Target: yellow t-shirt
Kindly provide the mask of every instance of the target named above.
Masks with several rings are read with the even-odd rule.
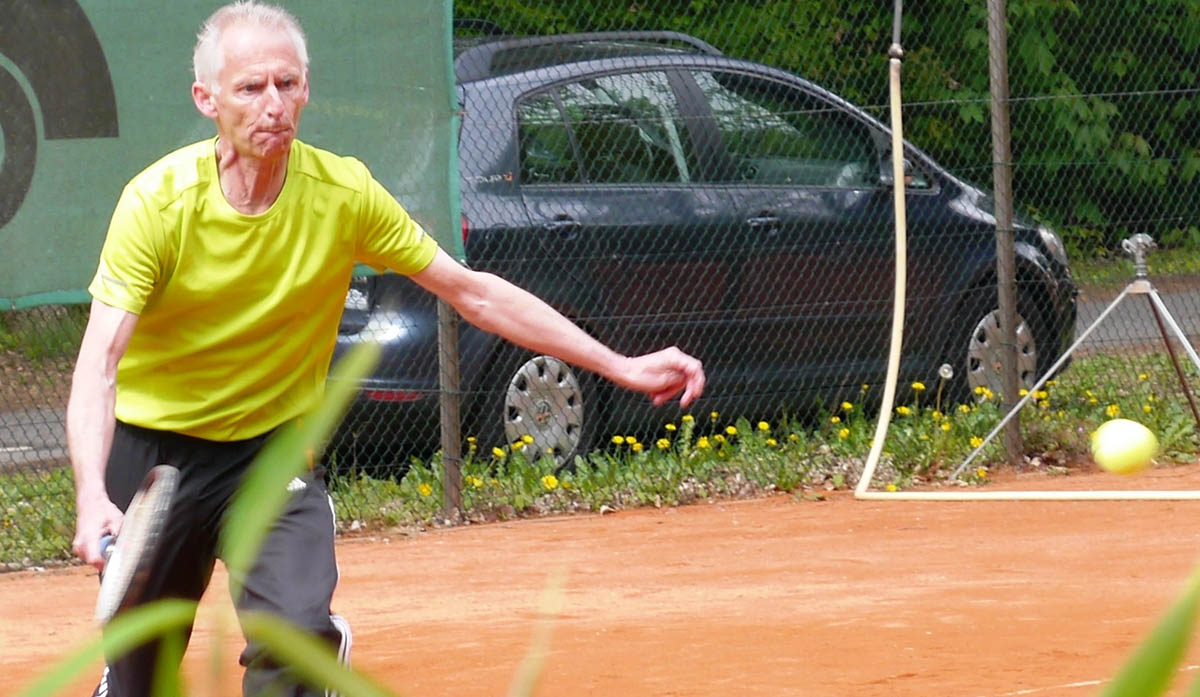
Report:
[[[176,150],[140,173],[127,184],[115,209],[90,292],[97,300],[140,316],[128,348],[118,366],[116,417],[126,423],[220,441],[253,437],[313,408],[322,394],[347,289],[356,261],[410,275],[423,269],[435,257],[437,245],[356,158],[341,157],[297,141],[292,144],[284,188],[270,210],[258,215],[242,215],[227,202],[219,185],[214,138]]]

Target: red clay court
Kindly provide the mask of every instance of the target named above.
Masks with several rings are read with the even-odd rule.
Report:
[[[398,693],[414,697],[491,697],[504,694],[533,637],[541,594],[553,567],[566,567],[565,609],[554,626],[551,651],[536,694],[620,697],[762,695],[929,697],[1095,696],[1178,594],[1200,555],[1200,502],[863,502],[836,491],[823,501],[802,501],[783,495],[761,500],[507,522],[405,535],[347,538],[338,545],[343,579],[334,603],[355,627],[354,664]],[[8,695],[97,631],[91,621],[96,580],[92,569],[76,568],[0,575],[0,672]],[[194,695],[240,695],[239,644],[224,574],[219,572],[204,602],[185,667]],[[1200,487],[1200,467],[1160,469],[1130,479],[1097,473],[1004,475],[987,488],[1192,489]],[[1193,651],[1171,694],[1182,695],[1198,673]],[[206,676],[215,649],[225,672],[216,686]],[[71,694],[86,694],[98,676],[99,666]]]

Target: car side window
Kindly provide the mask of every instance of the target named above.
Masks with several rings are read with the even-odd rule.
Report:
[[[630,184],[685,183],[691,181],[697,160],[666,74],[659,72],[642,72],[589,78],[564,85],[523,102],[518,107],[522,181],[526,183],[572,183],[581,174],[589,184]],[[567,154],[572,151],[578,164],[566,162]]]
[[[867,127],[833,104],[819,100],[796,88],[782,83],[738,73],[696,72],[693,76],[708,101],[726,150],[733,162],[733,171],[726,177],[733,181],[759,184],[843,188],[874,188],[879,186],[879,155]]]
[[[523,184],[577,183],[582,181],[578,164],[571,144],[571,140],[562,113],[553,93],[543,93],[522,101],[518,107],[518,135],[520,151],[520,179]]]

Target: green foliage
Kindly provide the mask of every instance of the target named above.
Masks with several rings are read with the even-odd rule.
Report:
[[[1102,693],[1102,697],[1153,697],[1164,694],[1172,679],[1179,670],[1194,628],[1198,603],[1200,599],[1200,569],[1196,569],[1190,577],[1180,597],[1138,649],[1127,661],[1113,681]],[[1195,682],[1188,694],[1196,695],[1200,682]]]
[[[1192,0],[1110,3],[1083,8],[1073,0],[1008,0],[1008,40],[1015,192],[1017,201],[1062,230],[1070,248],[1091,253],[1112,248],[1132,232],[1146,232],[1162,239],[1173,229],[1184,228],[1200,214],[1200,94],[1195,89],[1200,54],[1200,4]],[[532,6],[512,0],[461,0],[455,3],[455,16],[491,19],[515,35],[629,29],[681,30],[711,43],[729,55],[755,60],[799,74],[860,105],[878,117],[887,115],[886,55],[891,39],[891,14],[875,2],[823,0],[801,3],[790,0],[699,0],[652,3],[553,0]],[[965,180],[987,185],[992,175],[986,3],[937,1],[907,5],[903,25],[905,136]]]
[[[70,543],[74,533],[74,488],[71,470],[64,467],[46,471],[26,471],[0,474],[0,569],[7,567],[21,567],[54,560],[64,561],[70,558]]]

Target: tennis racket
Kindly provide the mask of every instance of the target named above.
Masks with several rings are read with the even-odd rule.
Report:
[[[160,465],[151,469],[135,494],[125,513],[119,536],[106,535],[100,542],[101,554],[106,559],[101,574],[101,586],[96,605],[96,619],[102,624],[106,623],[119,611],[125,608],[128,600],[136,599],[147,578],[172,499],[178,485],[179,471],[170,465]]]

